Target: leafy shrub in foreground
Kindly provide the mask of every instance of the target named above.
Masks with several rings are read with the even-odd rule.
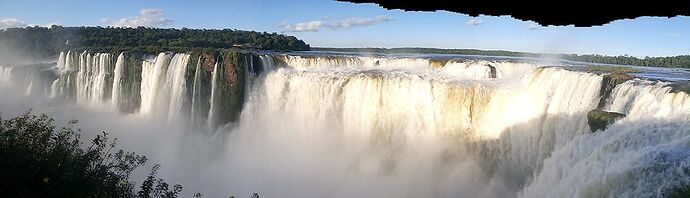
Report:
[[[114,197],[176,197],[183,187],[175,185],[171,188],[161,179],[155,178],[159,165],[155,166],[136,194],[134,192],[134,183],[129,180],[132,171],[141,166],[147,161],[147,157],[120,150],[113,151],[116,140],[110,141],[105,131],[97,135],[87,146],[83,146],[78,131],[72,128],[78,121],[70,121],[67,127],[57,128],[52,124],[54,120],[46,115],[34,115],[28,112],[20,116],[7,120],[0,119],[0,194],[6,197],[101,197],[105,198]]]

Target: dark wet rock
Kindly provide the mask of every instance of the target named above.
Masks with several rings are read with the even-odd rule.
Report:
[[[440,68],[444,67],[449,60],[447,59],[431,59],[430,62],[431,67],[434,68]]]
[[[492,66],[487,64],[486,66],[490,68],[490,78],[497,78],[497,72],[496,67]]]
[[[672,87],[671,88],[670,92],[672,93],[685,92],[686,94],[690,94],[690,81],[681,81],[679,82],[675,82],[668,86]]]
[[[606,129],[608,125],[609,125],[620,119],[624,118],[626,115],[621,113],[615,112],[610,112],[599,109],[595,109],[587,113],[588,123],[591,131],[594,132]]]
[[[608,100],[613,89],[618,85],[629,80],[633,79],[634,77],[628,74],[624,73],[621,73],[616,72],[608,74],[607,74],[603,76],[602,82],[599,94],[601,97],[600,101],[598,105],[598,108],[603,108],[603,107],[606,103],[607,99]]]

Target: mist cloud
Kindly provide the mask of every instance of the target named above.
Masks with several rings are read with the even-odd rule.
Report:
[[[142,9],[138,16],[122,18],[118,20],[102,19],[101,21],[106,24],[116,27],[137,27],[141,26],[146,27],[159,27],[169,25],[173,23],[174,21],[170,19],[165,18],[165,12],[161,9]]]
[[[329,21],[316,20],[312,21],[302,22],[295,24],[294,25],[286,21],[282,23],[278,26],[282,28],[286,31],[295,32],[313,32],[317,31],[322,28],[335,29],[345,29],[358,26],[369,26],[378,24],[390,21],[394,19],[393,17],[381,15],[373,18],[353,17],[341,20]]]

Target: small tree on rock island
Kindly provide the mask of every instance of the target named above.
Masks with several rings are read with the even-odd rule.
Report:
[[[173,198],[178,196],[183,187],[178,184],[170,186],[162,179],[155,178],[160,165],[155,165],[138,192],[134,193],[134,182],[129,180],[132,171],[141,166],[147,161],[147,157],[120,150],[113,151],[117,140],[110,141],[106,132],[99,133],[85,148],[80,140],[79,129],[75,131],[73,127],[78,121],[70,121],[67,127],[57,128],[52,124],[54,120],[46,115],[34,115],[29,111],[20,116],[4,121],[0,116],[0,194],[4,197],[95,197],[104,198],[119,197],[132,198],[136,197],[145,198]]]

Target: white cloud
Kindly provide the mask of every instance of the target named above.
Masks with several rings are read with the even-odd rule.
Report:
[[[30,24],[19,19],[15,18],[3,18],[5,19],[0,19],[0,29],[13,28],[18,28],[30,26],[31,27],[37,26],[46,27],[50,27],[53,25],[57,25],[59,24],[54,22],[47,24],[43,25],[37,24],[30,23],[32,24]]]
[[[343,28],[348,28],[356,26],[368,26],[377,24],[393,20],[393,18],[388,16],[378,16],[374,18],[368,18],[354,17],[350,18],[340,21],[334,21],[328,24],[330,28],[334,29]]]
[[[528,26],[527,29],[530,30],[536,30],[540,28],[541,28],[541,26],[536,24],[532,24]]]
[[[161,9],[142,9],[139,16],[130,17],[122,18],[118,20],[102,19],[101,21],[106,24],[117,27],[137,27],[141,26],[148,27],[158,27],[168,25],[175,21],[165,18],[165,12]]]
[[[465,23],[468,25],[475,26],[482,25],[485,23],[480,19],[473,18],[469,20]]]
[[[6,18],[0,20],[0,29],[12,28],[21,27],[26,27],[27,25],[28,24],[16,18]]]
[[[353,17],[342,20],[338,20],[326,22],[327,21],[318,20],[298,23],[296,24],[291,24],[286,21],[280,24],[279,27],[280,27],[287,31],[296,32],[317,31],[321,28],[338,29],[345,29],[358,26],[368,26],[390,21],[393,20],[393,17],[387,16],[376,16],[378,17],[371,18]]]
[[[323,21],[309,21],[307,22],[298,23],[294,25],[293,25],[287,22],[284,22],[279,26],[287,31],[296,32],[305,32],[312,31],[310,32],[318,31],[318,29],[322,27],[324,23]]]

